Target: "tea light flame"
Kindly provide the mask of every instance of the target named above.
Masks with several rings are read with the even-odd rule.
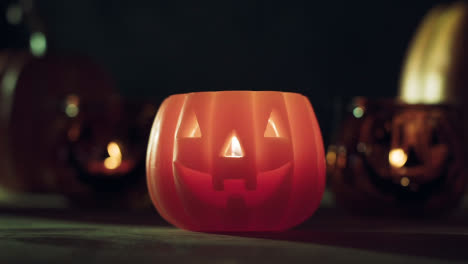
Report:
[[[121,165],[122,159],[122,154],[120,148],[118,144],[114,142],[110,142],[107,147],[107,152],[108,150],[109,157],[104,160],[104,165],[107,169],[112,170],[117,168]]]
[[[399,148],[394,148],[396,149],[392,149],[389,153],[389,162],[393,167],[400,168],[404,166],[407,161],[408,158],[407,155],[403,149]]]
[[[244,154],[242,148],[238,139],[235,135],[233,135],[228,142],[227,146],[224,152],[224,157],[235,158],[240,158],[244,156]]]

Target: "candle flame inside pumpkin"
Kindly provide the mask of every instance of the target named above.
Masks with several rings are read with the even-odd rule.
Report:
[[[224,152],[222,156],[230,158],[240,158],[244,156],[244,153],[242,149],[241,145],[236,135],[234,133],[227,142],[226,145]]]

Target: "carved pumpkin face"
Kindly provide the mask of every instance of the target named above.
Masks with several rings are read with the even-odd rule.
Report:
[[[449,158],[450,136],[450,126],[439,111],[425,111],[413,109],[409,109],[400,113],[393,119],[392,126],[392,137],[391,148],[388,158],[392,168],[392,175],[399,177],[405,177],[417,184],[425,183],[435,179],[445,171],[445,165]]]
[[[299,214],[311,215],[318,204],[323,190],[324,162],[319,129],[309,103],[306,98],[297,94],[272,92],[228,91],[230,92],[205,92],[173,96],[166,100],[158,114],[154,125],[147,158],[149,188],[157,208],[167,220],[181,227],[198,230],[255,230],[284,229],[305,220]],[[169,202],[162,189],[175,188],[177,198]],[[168,120],[169,111],[177,113],[174,120]],[[165,181],[169,186],[158,185],[156,181]],[[162,144],[173,145],[162,151]],[[299,116],[293,116],[301,110],[306,111]],[[168,133],[163,137],[164,125]],[[311,191],[307,194],[303,191],[308,187]],[[298,212],[300,206],[305,212]],[[307,138],[295,138],[307,135]],[[308,157],[296,157],[308,154]],[[166,162],[157,162],[163,158]]]
[[[369,212],[374,210],[387,213],[393,210],[408,213],[434,212],[453,207],[462,195],[467,176],[463,166],[464,151],[463,146],[463,138],[455,109],[440,105],[415,105],[401,104],[389,101],[373,101],[360,99],[355,107],[365,109],[365,113],[360,117],[351,116],[345,124],[344,132],[338,141],[338,148],[330,150],[329,155],[338,150],[336,162],[329,162],[331,179],[338,201],[353,208],[359,207]]]
[[[383,178],[391,179],[398,184],[408,185],[411,182],[412,187],[417,189],[417,185],[429,182],[436,179],[446,168],[446,163],[449,158],[449,149],[452,143],[450,139],[453,135],[449,124],[437,109],[432,110],[414,109],[411,108],[407,109],[403,108],[394,114],[386,117],[370,117],[363,120],[363,129],[360,135],[360,147],[366,147],[366,158],[370,166],[376,172]]]

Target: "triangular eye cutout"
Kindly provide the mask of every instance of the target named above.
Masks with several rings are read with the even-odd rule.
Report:
[[[229,158],[241,158],[245,155],[238,138],[234,132],[228,139],[226,142],[222,152],[221,151],[221,156]]]
[[[199,138],[201,137],[201,133],[200,128],[198,122],[198,121],[195,116],[195,122],[194,126],[189,135],[190,138]]]
[[[272,111],[268,120],[266,128],[264,133],[264,137],[281,137],[279,132],[279,128],[277,124],[278,120],[277,115],[275,111]]]
[[[196,116],[194,112],[191,112],[183,121],[182,119],[181,130],[182,136],[186,138],[200,138],[202,135],[198,121]]]

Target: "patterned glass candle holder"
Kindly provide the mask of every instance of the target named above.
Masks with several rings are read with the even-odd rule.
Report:
[[[0,52],[0,186],[10,191],[21,193],[48,193],[61,194],[69,198],[74,206],[87,207],[114,207],[118,209],[151,208],[145,182],[145,153],[147,140],[156,108],[147,103],[125,101],[116,95],[113,80],[107,72],[87,57],[47,55],[38,59],[27,52],[11,51]]]
[[[82,113],[68,123],[66,132],[57,149],[61,149],[60,155],[67,167],[70,175],[80,186],[84,187],[87,191],[73,192],[73,188],[62,189],[71,199],[74,205],[80,207],[105,207],[111,209],[147,209],[152,207],[148,196],[145,184],[145,152],[147,140],[156,109],[150,103],[130,102],[123,102],[119,101],[104,103],[97,110],[90,106],[81,105]],[[70,181],[70,178],[61,177],[63,181]],[[61,186],[66,186],[65,182]]]
[[[151,133],[147,155],[147,184],[154,204],[161,215],[169,222],[181,228],[200,231],[244,231],[285,230],[300,223],[311,215],[317,208],[321,199],[325,183],[325,163],[322,138],[315,115],[308,99],[300,94],[265,91],[223,91],[219,92],[203,92],[174,95],[165,100],[158,111]]]
[[[0,184],[8,189],[19,192],[56,192],[60,189],[67,189],[75,184],[73,180],[67,179],[64,186],[60,186],[59,179],[68,177],[69,173],[63,172],[66,166],[59,156],[58,147],[61,140],[67,138],[67,125],[83,115],[83,105],[92,105],[97,106],[106,105],[102,100],[109,98],[114,92],[114,86],[111,78],[107,73],[87,58],[49,55],[41,58],[37,58],[26,52],[18,51],[5,51],[0,54],[0,154]],[[78,192],[75,186],[74,191]]]
[[[465,154],[463,129],[457,109],[447,105],[404,104],[393,100],[376,100],[356,98],[334,145],[329,146],[326,157],[331,184],[337,201],[341,205],[353,211],[366,214],[421,215],[428,215],[441,213],[455,207],[462,196],[467,178],[466,169],[464,164]]]

